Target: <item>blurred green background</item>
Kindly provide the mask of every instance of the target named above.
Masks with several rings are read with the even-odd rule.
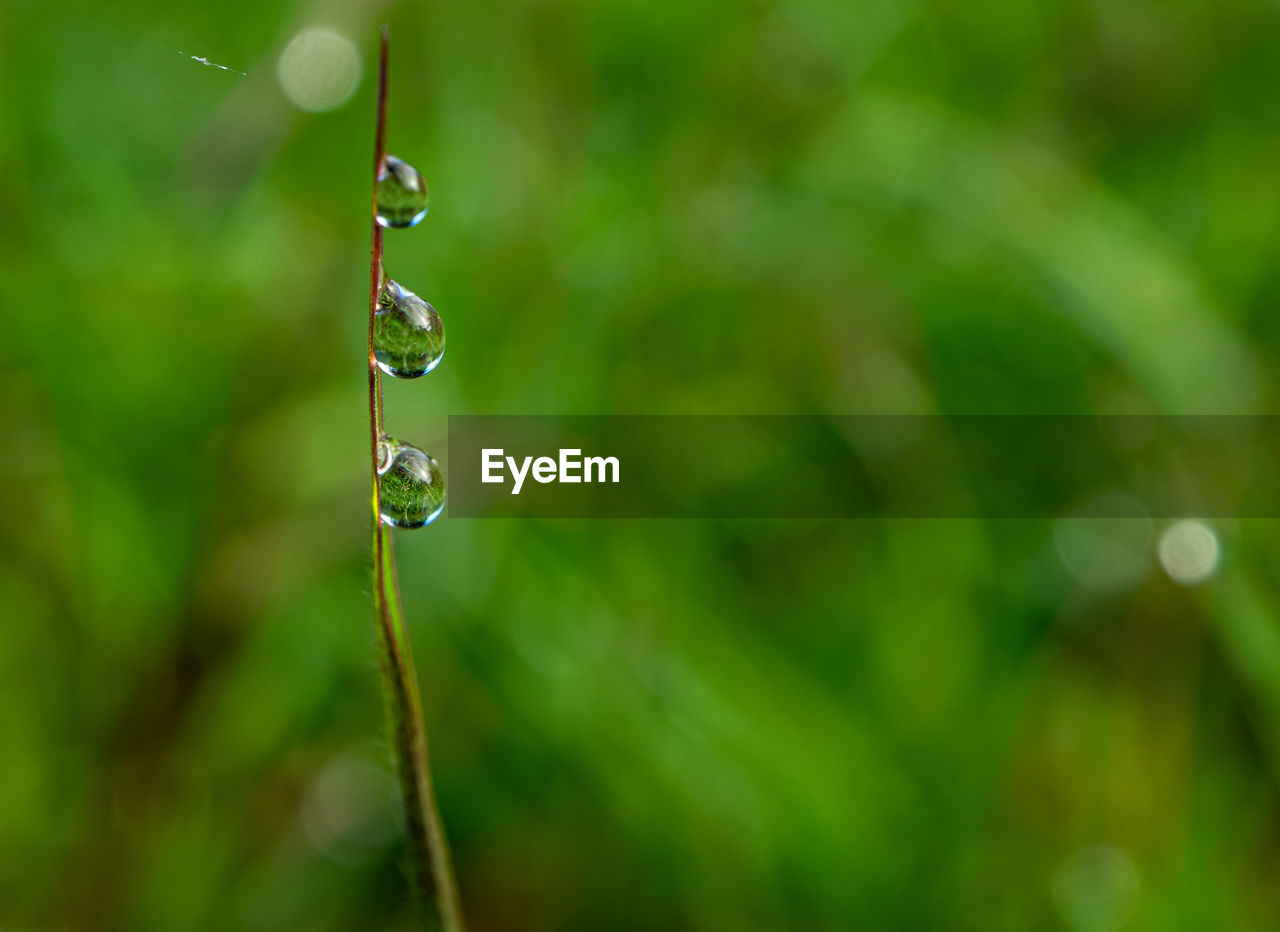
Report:
[[[369,599],[365,342],[375,29],[392,23],[389,149],[424,170],[434,197],[420,228],[387,236],[387,269],[441,310],[450,343],[443,365],[422,381],[387,385],[388,428],[444,460],[448,413],[1271,412],[1280,334],[1280,6],[1270,0],[918,0],[660,0],[359,4],[229,0],[216,4],[7,0],[0,26],[0,930],[353,930],[409,928],[393,789],[387,776]],[[1271,927],[1280,908],[1280,562],[1274,521],[1212,522],[1221,559],[1207,583],[1179,586],[1157,548],[1162,521],[469,521],[445,519],[397,541],[441,801],[471,924],[475,930],[1252,929]],[[321,114],[300,111],[283,92],[277,63],[296,34],[320,26],[351,38],[362,78],[349,102]],[[293,77],[323,94],[342,86],[341,55]]]

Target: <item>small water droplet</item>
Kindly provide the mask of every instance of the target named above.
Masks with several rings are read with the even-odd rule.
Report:
[[[388,375],[401,378],[417,378],[431,371],[442,359],[445,348],[445,335],[442,322],[437,312],[430,304],[390,279],[383,279],[378,296],[378,307],[374,321],[374,353],[377,364]]]
[[[427,214],[429,196],[426,184],[422,176],[414,167],[391,155],[387,155],[378,178],[377,193],[377,221],[381,226],[391,228],[406,228],[416,226]]]
[[[380,519],[390,526],[410,529],[425,526],[435,520],[444,510],[446,494],[444,474],[436,460],[417,448],[385,436],[378,447],[378,491]]]

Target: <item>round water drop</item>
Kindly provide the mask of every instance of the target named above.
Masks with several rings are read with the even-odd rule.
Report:
[[[377,191],[377,221],[381,226],[391,228],[406,228],[416,226],[427,214],[429,197],[426,184],[422,176],[414,167],[391,155],[386,155],[378,178]]]
[[[445,336],[442,322],[437,312],[430,304],[392,280],[386,279],[380,288],[374,322],[374,353],[377,364],[388,375],[401,378],[417,378],[431,371],[442,359],[445,348]]]
[[[378,447],[378,491],[380,518],[386,524],[396,527],[412,529],[424,526],[435,520],[444,510],[446,494],[444,475],[437,461],[419,449],[385,436]]]

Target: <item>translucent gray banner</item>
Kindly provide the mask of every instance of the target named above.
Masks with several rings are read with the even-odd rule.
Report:
[[[1055,517],[1091,501],[1099,516],[1280,517],[1280,418],[1273,416],[820,416],[751,416],[450,416],[449,421],[449,516],[454,517],[647,517],[676,518]]]

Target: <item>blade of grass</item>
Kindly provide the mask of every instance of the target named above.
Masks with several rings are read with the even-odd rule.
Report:
[[[460,901],[430,775],[426,737],[416,673],[398,583],[391,530],[380,521],[378,478],[378,444],[383,432],[383,411],[380,373],[374,354],[374,328],[382,255],[382,228],[376,221],[378,179],[386,155],[385,144],[388,44],[388,28],[384,26],[381,34],[375,144],[369,326],[368,391],[372,465],[372,535],[374,596],[382,686],[392,748],[405,811],[411,884],[424,916],[426,928],[463,932]]]

